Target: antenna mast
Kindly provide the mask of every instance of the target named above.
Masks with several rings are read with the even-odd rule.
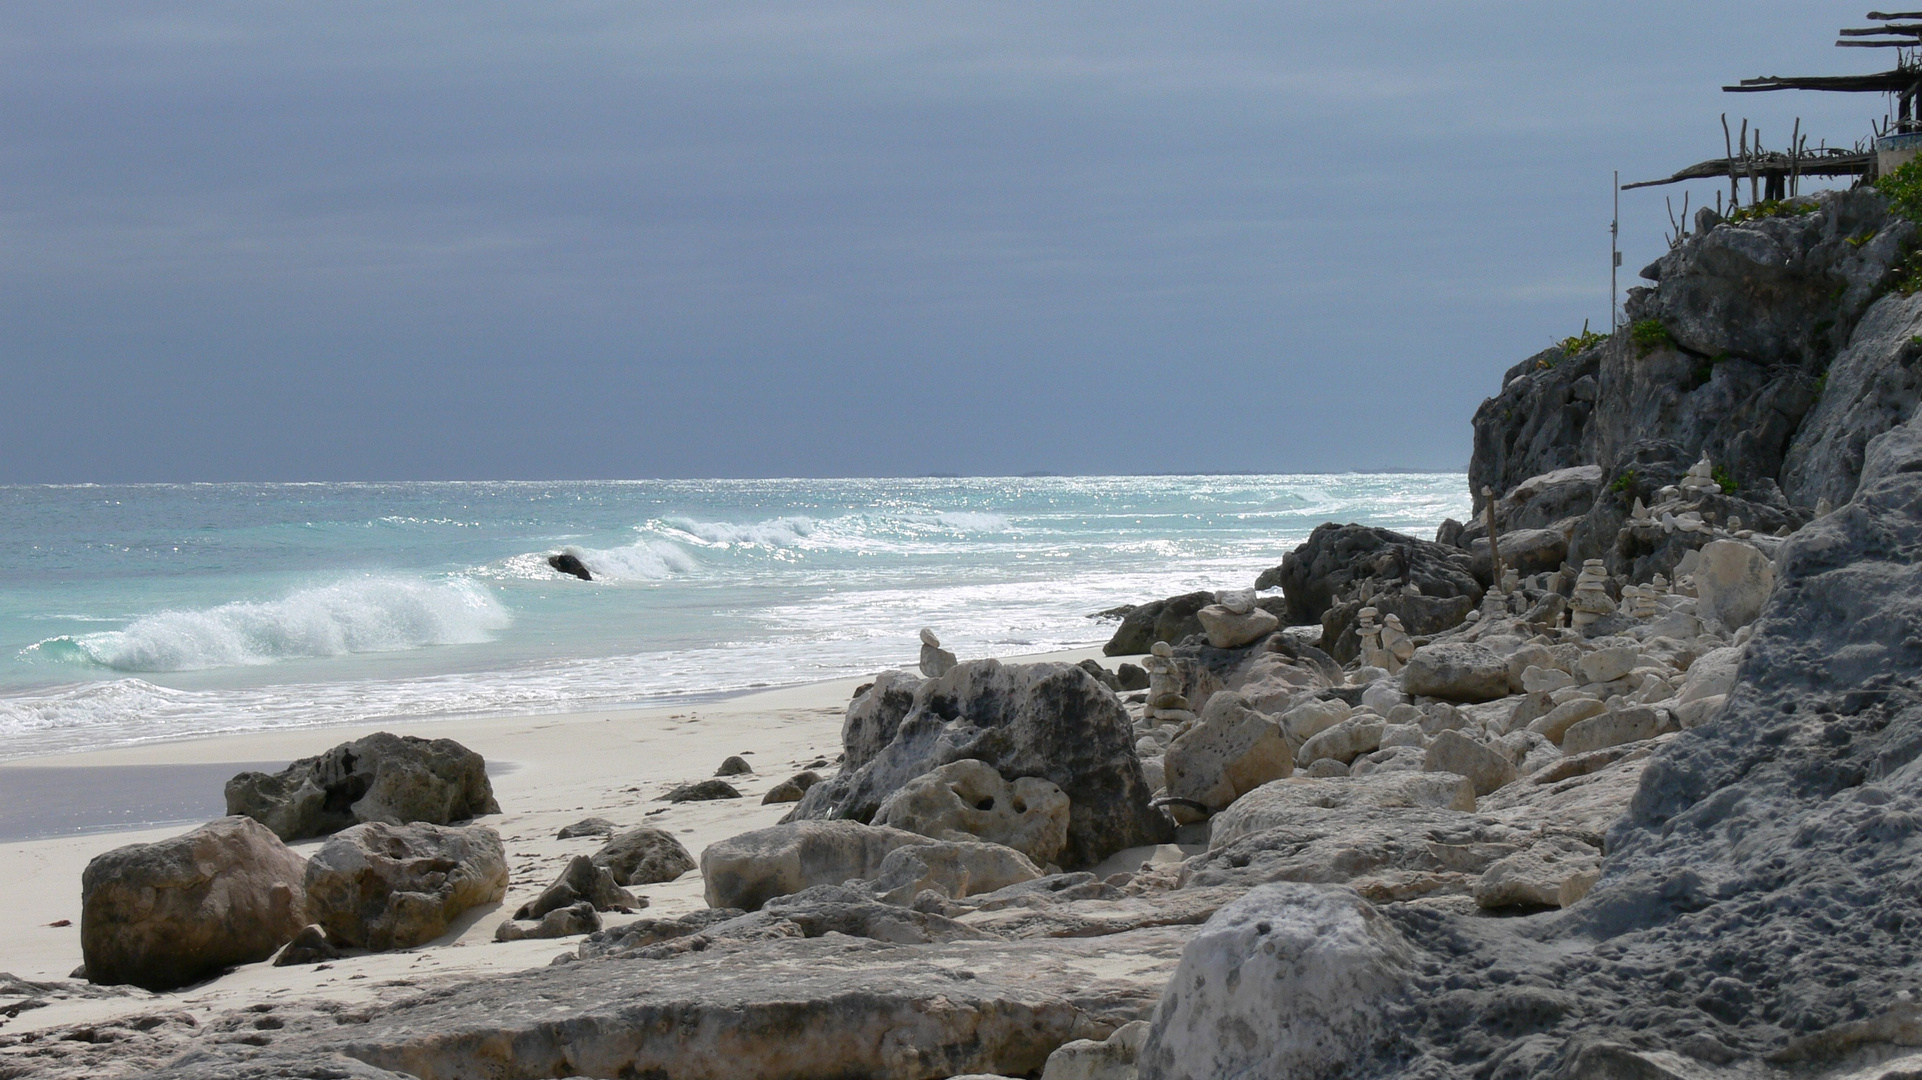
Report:
[[[1622,264],[1622,257],[1618,247],[1619,227],[1619,196],[1620,190],[1619,171],[1615,171],[1612,185],[1614,193],[1614,214],[1610,226],[1611,245],[1611,333],[1621,326],[1620,310],[1617,302],[1618,292],[1617,279],[1618,269]]]

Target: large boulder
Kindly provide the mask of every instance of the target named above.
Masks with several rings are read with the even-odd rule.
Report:
[[[1006,778],[1036,777],[1052,782],[1070,799],[1068,838],[1058,861],[1069,868],[1092,864],[1123,848],[1163,842],[1172,837],[1172,823],[1149,804],[1151,792],[1134,749],[1135,736],[1129,716],[1116,696],[1078,666],[1058,663],[1004,664],[992,659],[962,663],[941,678],[917,686],[909,712],[899,721],[892,740],[871,759],[809,789],[787,821],[846,819],[870,823],[886,800],[913,779],[958,760],[978,759]],[[849,712],[865,709],[867,703],[857,697]]]
[[[447,824],[499,812],[482,756],[449,739],[424,739],[381,732],[338,746],[324,754],[295,761],[279,773],[244,772],[229,780],[225,790],[228,814],[248,816],[266,825],[285,841],[321,836],[364,822]]]
[[[769,900],[819,885],[841,885],[851,880],[875,878],[888,854],[897,848],[928,843],[928,838],[917,833],[843,820],[829,821],[798,821],[749,832],[712,844],[703,851],[700,864],[708,906],[756,911]]]
[[[81,943],[88,980],[100,984],[130,983],[156,992],[187,985],[230,966],[264,960],[299,933],[305,922],[304,861],[266,828],[248,818],[230,815],[171,839],[116,848],[93,858],[82,873]]]
[[[1438,734],[1426,751],[1423,761],[1423,770],[1466,777],[1473,786],[1476,796],[1486,795],[1514,781],[1518,775],[1515,765],[1508,757],[1483,743],[1454,730],[1444,730]]]
[[[913,708],[917,692],[925,680],[919,676],[896,670],[881,673],[852,699],[845,712],[842,733],[845,756],[843,763],[843,771],[858,769],[871,760],[893,740],[901,722]]]
[[[1257,579],[1256,588],[1282,587],[1286,597],[1288,625],[1315,624],[1338,601],[1368,599],[1368,595],[1400,592],[1411,584],[1424,596],[1432,598],[1468,597],[1471,606],[1480,602],[1484,587],[1473,575],[1469,556],[1464,551],[1376,527],[1327,523],[1317,527],[1306,541],[1285,557],[1281,565],[1265,572]],[[1331,643],[1325,636],[1322,648],[1327,649]]]
[[[1250,708],[1240,695],[1223,691],[1210,696],[1196,724],[1173,741],[1164,757],[1165,786],[1169,795],[1202,803],[1210,812],[1220,812],[1244,794],[1272,780],[1292,775],[1294,758],[1283,730],[1275,720]]]
[[[1922,345],[1916,339],[1922,332],[1922,293],[1891,292],[1875,302],[1867,311],[1849,343],[1826,372],[1820,397],[1798,430],[1784,462],[1780,486],[1795,505],[1812,507],[1825,498],[1838,507],[1854,495],[1869,440],[1907,421],[1922,398]]]
[[[309,917],[324,928],[330,942],[381,951],[414,947],[440,937],[463,911],[502,900],[509,882],[506,858],[499,834],[484,826],[447,827],[423,823],[400,825],[370,822],[333,834],[308,861],[305,877]]]
[[[1284,1077],[1310,1080],[1370,1074],[1365,1063],[1393,1048],[1397,1035],[1388,1017],[1390,1007],[1407,989],[1417,957],[1399,932],[1351,890],[1339,887],[1287,883],[1259,886],[1215,913],[1188,945],[1157,1009],[1137,1063],[1141,1080],[1216,1080],[1227,1077]]]
[[[1209,844],[1217,848],[1247,836],[1299,820],[1306,812],[1355,808],[1403,808],[1474,811],[1477,799],[1471,781],[1461,776],[1436,772],[1375,772],[1362,777],[1320,778],[1297,776],[1268,783],[1244,796],[1210,821]]]
[[[928,889],[953,899],[991,892],[1043,877],[1041,869],[1022,853],[1004,845],[974,841],[934,841],[896,848],[885,856],[867,886],[883,902],[906,905]]]
[[[1717,619],[1731,631],[1747,625],[1758,616],[1775,585],[1775,571],[1768,557],[1752,545],[1737,541],[1717,540],[1701,548],[1701,560],[1693,573],[1702,615]]]
[[[1279,617],[1256,606],[1244,611],[1237,611],[1220,604],[1212,604],[1201,608],[1197,615],[1209,645],[1221,649],[1234,649],[1243,647],[1265,637],[1279,628]]]
[[[911,780],[882,803],[873,823],[941,840],[981,840],[1008,846],[1045,865],[1055,860],[1066,843],[1070,809],[1069,800],[1054,783],[1037,777],[1021,777],[1011,783],[982,761],[965,758]]]
[[[1508,696],[1508,667],[1504,658],[1484,646],[1457,642],[1425,645],[1415,650],[1402,673],[1402,687],[1406,693],[1434,697],[1459,702],[1479,702],[1496,700]]]
[[[695,860],[678,839],[664,830],[650,826],[640,826],[614,836],[590,857],[595,865],[607,868],[615,882],[623,887],[672,881],[696,866]]]
[[[1105,656],[1145,654],[1157,640],[1177,644],[1189,636],[1204,632],[1199,613],[1201,609],[1215,603],[1215,594],[1205,590],[1138,605],[1130,610],[1108,643],[1102,648]]]

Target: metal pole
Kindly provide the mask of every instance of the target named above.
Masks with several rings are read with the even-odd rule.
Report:
[[[1613,195],[1614,203],[1614,215],[1610,227],[1611,241],[1611,333],[1622,325],[1617,301],[1618,291],[1617,274],[1622,262],[1618,245],[1619,227],[1619,170],[1614,175]]]

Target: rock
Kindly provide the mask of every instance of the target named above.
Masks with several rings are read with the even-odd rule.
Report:
[[[498,925],[495,936],[497,943],[526,939],[545,939],[590,934],[603,928],[595,906],[587,900],[547,910],[532,926],[514,921],[504,921]],[[531,918],[517,913],[516,919]]]
[[[987,893],[1043,877],[1040,869],[1023,854],[1004,845],[974,841],[925,842],[893,849],[884,858],[868,885],[875,898],[887,903],[906,906],[924,891],[934,890],[949,898],[959,899],[978,893]]]
[[[305,923],[304,861],[264,827],[247,817],[224,817],[183,835],[152,843],[123,845],[93,858],[82,873],[80,936],[87,980],[98,985],[131,984],[157,992],[185,986],[231,966],[264,960],[297,934]]]
[[[451,740],[404,737],[382,732],[338,746],[321,756],[297,760],[279,773],[242,772],[227,782],[225,793],[229,815],[246,815],[266,825],[285,841],[321,836],[363,822],[447,824],[499,812],[482,757]]]
[[[1279,628],[1280,622],[1276,616],[1264,610],[1256,608],[1244,613],[1236,613],[1221,605],[1208,605],[1196,612],[1209,644],[1217,648],[1229,649],[1242,647],[1265,637]]]
[[[1404,939],[1372,906],[1340,887],[1293,884],[1262,885],[1218,912],[1190,942],[1157,1010],[1139,1057],[1140,1080],[1213,1080],[1224,1077],[1330,1077],[1367,1074],[1370,1059],[1393,1051],[1395,1033],[1386,1016],[1389,1004],[1406,992],[1415,958]]]
[[[1622,678],[1641,665],[1640,650],[1632,646],[1613,646],[1585,654],[1576,662],[1576,669],[1581,683],[1606,683]]]
[[[1441,698],[1452,701],[1469,702],[1491,701],[1508,695],[1507,663],[1498,655],[1479,645],[1460,643],[1424,645],[1417,649],[1402,672],[1402,689],[1409,694]]]
[[[1897,292],[1886,294],[1871,305],[1848,344],[1826,371],[1826,386],[1795,435],[1782,467],[1781,486],[1788,499],[1799,506],[1813,507],[1823,498],[1838,506],[1854,496],[1868,441],[1908,420],[1922,401],[1922,383],[1916,362],[1922,351],[1912,340],[1922,329],[1922,298]]]
[[[790,803],[800,801],[808,789],[820,782],[821,777],[813,771],[804,771],[793,776],[769,789],[762,801],[763,805]]]
[[[1041,1080],[1137,1080],[1136,1060],[1151,1027],[1147,1020],[1123,1024],[1104,1040],[1080,1039],[1065,1043],[1049,1055],[1041,1075]]]
[[[1473,895],[1478,906],[1487,909],[1514,907],[1537,908],[1563,907],[1578,901],[1598,876],[1602,853],[1592,845],[1573,837],[1556,837],[1493,863],[1477,881]]]
[[[1498,502],[1496,508],[1497,523],[1503,534],[1499,538],[1505,562],[1509,562],[1510,533],[1545,528],[1567,519],[1581,517],[1591,509],[1602,486],[1603,471],[1599,465],[1588,464],[1561,469],[1531,477],[1514,486]]]
[[[771,898],[795,893],[814,885],[836,885],[877,876],[887,855],[897,848],[928,843],[928,838],[905,830],[865,825],[851,821],[800,821],[745,833],[711,845],[703,851],[700,863],[708,906],[756,911]]]
[[[1299,762],[1310,763],[1323,758],[1331,758],[1345,763],[1352,763],[1357,756],[1377,750],[1387,726],[1382,717],[1369,713],[1358,713],[1311,737],[1302,744],[1298,756]]]
[[[1523,674],[1521,681],[1521,689],[1530,694],[1544,694],[1572,686],[1580,685],[1580,681],[1570,674],[1554,668],[1529,667]]]
[[[594,864],[608,869],[614,881],[621,886],[645,885],[672,881],[696,866],[695,860],[678,839],[664,830],[649,826],[641,826],[613,836],[591,859]]]
[[[1568,728],[1560,742],[1564,754],[1575,755],[1631,742],[1646,740],[1673,729],[1666,724],[1666,713],[1646,706],[1639,706],[1601,714],[1575,723]]]
[[[741,775],[751,775],[753,770],[750,764],[742,757],[738,755],[731,755],[723,761],[716,771],[715,777],[725,777]]]
[[[1214,603],[1214,593],[1200,591],[1136,606],[1124,619],[1110,640],[1103,648],[1104,655],[1112,656],[1144,654],[1158,640],[1178,645],[1186,637],[1203,632],[1198,616],[1200,609]]]
[[[1351,706],[1339,699],[1321,700],[1306,701],[1283,714],[1278,721],[1292,744],[1297,748],[1309,738],[1347,719],[1352,711]]]
[[[527,920],[539,919],[553,911],[585,902],[598,911],[631,911],[646,905],[617,883],[609,870],[595,864],[588,856],[574,856],[557,879],[535,899],[521,906],[514,914],[514,919]]]
[[[1557,705],[1546,714],[1526,724],[1526,730],[1542,735],[1557,745],[1561,745],[1569,728],[1574,724],[1602,714],[1606,711],[1605,703],[1595,698],[1576,697]]]
[[[618,828],[614,823],[604,818],[590,817],[560,829],[555,838],[563,840],[590,836],[604,835],[611,836]]]
[[[342,954],[327,939],[323,928],[317,924],[309,924],[301,929],[273,958],[273,966],[293,966],[320,963],[339,959]]]
[[[1358,658],[1359,652],[1357,617],[1363,607],[1374,607],[1383,619],[1393,617],[1401,623],[1407,634],[1429,636],[1442,633],[1458,626],[1475,607],[1475,601],[1468,596],[1432,597],[1403,592],[1373,595],[1369,600],[1349,599],[1332,604],[1322,616],[1322,640],[1333,659],[1345,663]]]
[[[452,920],[468,909],[501,901],[509,882],[505,854],[498,833],[483,826],[448,827],[422,823],[398,825],[370,822],[334,834],[308,860],[305,877],[308,915],[323,928],[330,942],[380,951],[415,947],[445,934]]]
[[[1339,600],[1363,600],[1364,583],[1376,596],[1401,592],[1405,585],[1414,585],[1422,595],[1431,598],[1468,597],[1471,607],[1481,601],[1482,587],[1471,572],[1469,556],[1463,551],[1375,527],[1331,524],[1318,525],[1307,541],[1288,555],[1280,566],[1263,573],[1256,582],[1257,589],[1280,586],[1286,594],[1288,625],[1321,623],[1323,614]],[[1406,612],[1396,611],[1412,634],[1422,632]],[[1324,651],[1334,643],[1324,635]],[[1391,609],[1377,605],[1385,614]]]
[[[937,647],[931,647],[924,644],[921,648],[918,660],[918,669],[924,677],[939,678],[959,662],[955,654],[949,650]]]
[[[868,688],[855,696],[845,713],[842,735],[845,756],[842,767],[844,773],[859,769],[870,761],[894,740],[901,722],[913,708],[917,692],[926,680],[898,671],[886,671],[878,675]]]
[[[1242,837],[1294,822],[1306,811],[1342,809],[1352,807],[1397,808],[1429,808],[1473,812],[1476,798],[1472,784],[1465,777],[1443,773],[1379,772],[1365,777],[1313,778],[1299,776],[1272,782],[1247,794],[1209,822],[1209,843],[1215,849]]]
[[[1677,702],[1684,703],[1712,696],[1727,695],[1734,687],[1739,668],[1745,654],[1742,647],[1725,647],[1712,650],[1699,657],[1688,668],[1684,683],[1677,695]]]
[[[1164,783],[1170,796],[1198,801],[1217,813],[1242,795],[1267,782],[1293,774],[1294,757],[1280,727],[1268,717],[1250,708],[1243,697],[1222,691],[1209,697],[1196,725],[1175,739],[1168,749],[1164,761]]]
[[[1068,840],[1060,855],[1061,866],[1073,868],[1092,864],[1123,848],[1163,842],[1172,838],[1172,824],[1149,804],[1150,793],[1134,747],[1136,737],[1128,714],[1114,695],[1077,666],[1057,663],[1013,664],[981,660],[963,663],[941,679],[924,681],[915,691],[910,712],[899,722],[892,741],[870,760],[812,788],[788,818],[794,821],[839,818],[871,822],[885,799],[914,778],[957,760],[979,759],[1006,778],[1037,777],[1054,783],[1070,800]]]
[[[1111,691],[1120,692],[1122,688],[1118,676],[1091,658],[1082,660],[1077,665],[1087,672],[1099,682]]]
[[[684,784],[678,786],[662,797],[662,801],[673,803],[696,801],[711,801],[742,798],[741,793],[731,785],[717,778]]]
[[[1070,802],[1054,783],[1035,777],[1021,777],[1011,783],[984,762],[965,758],[915,778],[889,796],[875,815],[873,823],[941,840],[982,840],[1012,848],[1043,865],[1054,861],[1066,844]]]
[[[1518,774],[1513,761],[1495,750],[1453,730],[1439,733],[1426,751],[1422,767],[1425,772],[1451,774],[1466,777],[1472,785],[1477,796],[1486,795],[1514,781]]]
[[[1717,540],[1701,548],[1702,560],[1694,575],[1702,613],[1718,620],[1731,631],[1747,626],[1759,614],[1775,585],[1775,571],[1768,558],[1752,545],[1737,541]]]
[[[1500,532],[1497,539],[1504,567],[1524,577],[1556,571],[1568,560],[1568,533],[1558,528],[1534,528]],[[1483,537],[1468,542],[1467,549],[1473,557],[1472,567],[1478,578],[1491,579],[1493,569],[1487,538]]]
[[[591,574],[588,569],[578,557],[569,553],[561,553],[548,557],[547,562],[550,567],[561,573],[573,576],[583,580],[593,580]]]
[[[1120,690],[1126,692],[1147,690],[1149,683],[1148,674],[1144,668],[1132,663],[1121,663],[1115,671]]]

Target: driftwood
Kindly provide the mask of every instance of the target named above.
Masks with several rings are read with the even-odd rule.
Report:
[[[1720,159],[1711,159],[1681,170],[1668,178],[1630,183],[1622,186],[1624,190],[1677,183],[1692,180],[1754,175],[1763,177],[1812,175],[1821,176],[1862,175],[1872,167],[1875,155],[1866,151],[1848,151],[1837,148],[1814,149],[1793,155],[1778,151],[1764,151],[1745,158],[1733,155]]]

